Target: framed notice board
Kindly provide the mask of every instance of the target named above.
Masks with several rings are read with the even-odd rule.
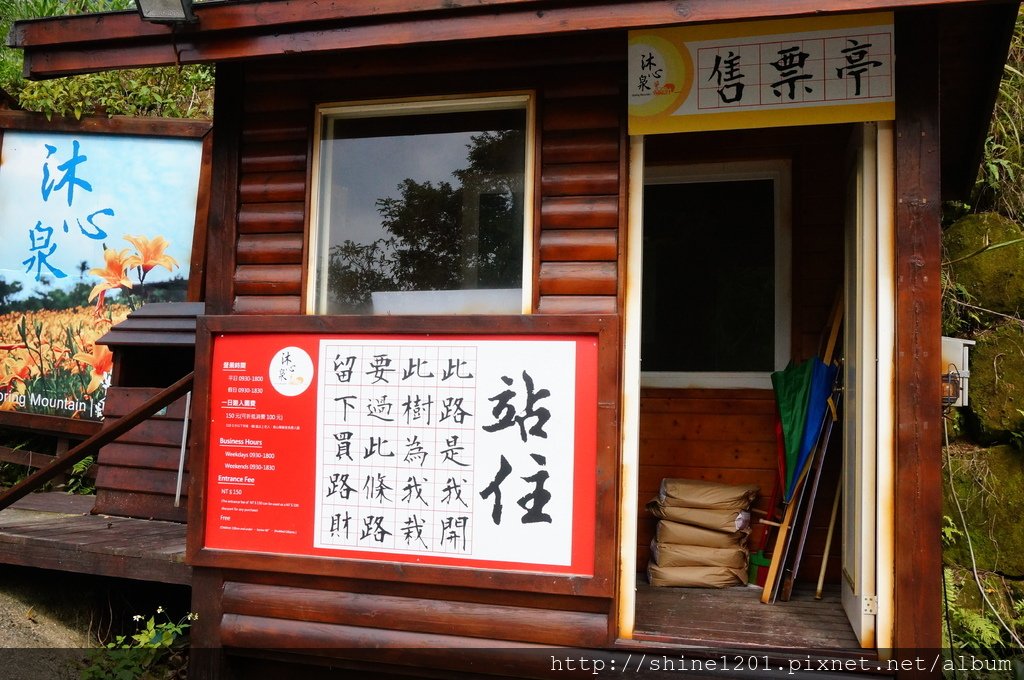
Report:
[[[410,580],[471,585],[486,572],[500,572],[502,583],[526,585],[542,574],[547,590],[579,590],[580,580],[602,594],[611,582],[615,498],[603,495],[615,486],[614,460],[617,449],[617,319],[613,317],[274,317],[201,317],[198,338],[204,385],[197,385],[202,459],[193,480],[189,556],[196,565],[349,575],[393,574],[397,566]]]
[[[144,303],[200,300],[203,281],[211,138],[209,121],[164,119],[92,118],[47,121],[44,116],[20,111],[0,111],[0,206],[0,230],[5,246],[0,253],[0,360],[5,370],[0,386],[0,423],[40,430],[83,435],[93,432],[102,420],[106,394],[115,372],[112,351],[96,341]]]

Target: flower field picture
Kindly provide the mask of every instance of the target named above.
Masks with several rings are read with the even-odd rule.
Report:
[[[0,225],[6,244],[0,251],[0,410],[90,420],[100,420],[113,369],[113,353],[97,340],[136,309],[149,302],[183,301],[187,294],[201,149],[196,140],[9,131],[4,137],[0,167]]]

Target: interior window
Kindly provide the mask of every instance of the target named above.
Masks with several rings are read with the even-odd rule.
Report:
[[[314,213],[316,226],[310,296],[313,312],[330,314],[400,314],[521,313],[524,309],[524,279],[527,225],[528,96],[511,96],[322,107]]]
[[[770,168],[737,163],[694,167],[649,169],[644,192],[643,225],[643,272],[641,350],[643,381],[645,385],[680,387],[770,387],[769,373],[784,366],[789,354],[789,273],[783,255],[788,249],[788,230],[784,224],[788,197],[784,189],[789,178],[782,167]]]

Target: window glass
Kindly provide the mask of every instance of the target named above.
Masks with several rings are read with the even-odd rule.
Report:
[[[527,110],[525,97],[510,98],[338,108],[323,111],[319,161],[314,307],[318,313],[518,313],[522,310],[526,187]]]
[[[788,248],[788,232],[780,216],[789,212],[782,207],[782,172],[751,170],[742,164],[651,170],[653,180],[645,185],[643,204],[643,259],[641,356],[644,384],[655,386],[699,387],[758,386],[789,357],[789,319],[788,268],[783,268]]]

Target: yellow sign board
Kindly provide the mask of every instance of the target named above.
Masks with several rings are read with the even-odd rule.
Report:
[[[633,135],[882,120],[895,118],[893,13],[866,14],[690,26],[631,31],[629,37],[629,133]]]

